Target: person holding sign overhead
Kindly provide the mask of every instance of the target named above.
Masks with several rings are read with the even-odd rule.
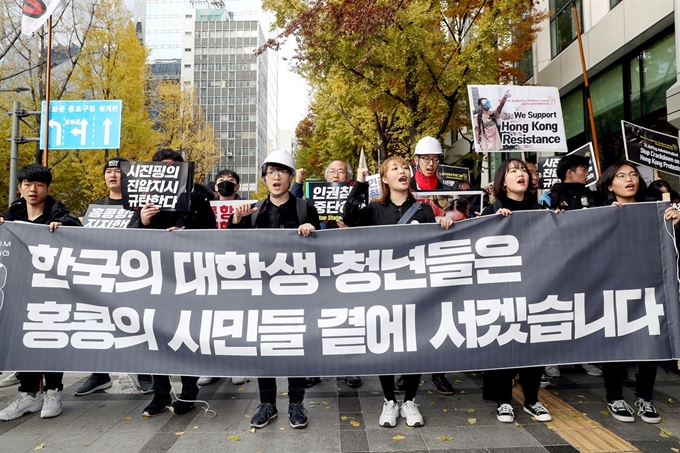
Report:
[[[480,151],[493,151],[502,150],[503,148],[499,126],[499,118],[507,100],[510,96],[509,89],[500,101],[496,109],[492,111],[492,105],[488,98],[481,97],[478,99],[477,104],[479,108],[479,112],[475,115],[473,122]]]
[[[380,176],[382,192],[382,199],[369,202],[368,187],[366,180],[368,169],[360,168],[357,172],[357,180],[348,197],[344,209],[344,221],[349,226],[390,225],[412,223],[437,223],[431,206],[417,202],[410,184],[410,167],[402,157],[392,156],[385,160],[380,167]],[[424,420],[418,409],[418,405],[414,403],[421,375],[404,375],[405,398],[401,408],[396,402],[393,375],[383,375],[379,377],[384,395],[384,406],[378,423],[384,427],[395,427],[399,416],[406,419],[406,424],[411,427],[424,426]],[[453,223],[450,219],[443,217],[438,221],[443,229],[448,229]]]

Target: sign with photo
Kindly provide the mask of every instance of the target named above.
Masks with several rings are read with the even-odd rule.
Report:
[[[552,153],[567,152],[567,146],[559,93],[556,87],[491,85],[468,85],[469,102],[476,152],[500,152],[523,151]]]
[[[464,167],[458,167],[447,165],[439,165],[437,172],[437,176],[442,182],[444,184],[451,187],[455,187],[457,182],[462,181],[470,182],[470,172],[468,168]]]
[[[454,209],[461,212],[467,208],[468,213],[467,218],[475,217],[477,213],[481,213],[483,208],[483,198],[484,192],[480,191],[422,191],[415,194],[418,201],[428,204],[432,207],[436,218],[445,215],[445,211]],[[465,201],[454,203],[456,199]]]
[[[189,211],[190,194],[193,187],[194,171],[194,166],[192,162],[121,162],[123,202],[123,206],[127,209],[137,210],[149,203],[153,203],[163,211]]]

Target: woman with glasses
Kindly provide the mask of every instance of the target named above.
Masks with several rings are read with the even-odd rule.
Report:
[[[651,200],[646,197],[646,183],[641,177],[635,164],[628,162],[619,162],[607,168],[603,173],[597,184],[598,190],[607,196],[606,205],[624,207],[626,204]],[[602,366],[609,412],[615,420],[631,423],[635,421],[633,408],[627,404],[623,397],[622,386],[623,376],[627,374],[628,363],[622,362],[606,363]],[[638,399],[635,404],[638,416],[646,423],[659,423],[661,418],[651,401],[658,366],[658,362],[639,362],[637,368],[635,393]],[[664,216],[666,220],[672,219],[676,226],[680,220],[680,213],[671,206],[665,212]]]

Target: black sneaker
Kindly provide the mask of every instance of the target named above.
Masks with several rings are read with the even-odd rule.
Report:
[[[523,410],[527,413],[531,415],[538,421],[544,422],[551,421],[552,418],[547,408],[540,403],[541,402],[537,402],[533,405],[529,406],[523,406]]]
[[[633,410],[624,400],[615,400],[608,403],[608,409],[613,418],[619,421],[624,422],[631,423],[635,421]]]
[[[101,374],[97,373],[95,374],[91,374],[82,386],[79,387],[74,393],[75,396],[82,396],[87,395],[93,393],[97,391],[103,390],[112,386],[111,380],[108,374]]]
[[[292,428],[299,429],[304,428],[308,425],[307,411],[304,407],[302,401],[297,403],[290,403],[288,412],[289,418],[289,423]]]
[[[317,384],[321,382],[321,379],[318,377],[307,377],[306,380],[305,384],[306,388],[310,388]]]
[[[646,401],[640,398],[636,401],[635,405],[637,409],[637,414],[644,422],[649,423],[655,424],[660,423],[661,417],[653,405],[651,401]]]
[[[345,381],[348,387],[353,388],[357,388],[361,387],[362,383],[361,378],[358,376],[347,376],[346,378],[345,376]]]
[[[395,382],[394,385],[394,392],[398,394],[402,394],[405,393],[405,385],[403,376],[399,376]]]
[[[444,395],[454,395],[455,391],[451,383],[447,379],[444,374],[432,374],[432,382],[438,392]]]
[[[194,407],[194,402],[180,396],[180,399],[176,400],[170,405],[169,409],[173,414],[178,415],[183,415],[191,411]]]
[[[142,394],[149,394],[154,392],[153,383],[153,379],[151,375],[141,375],[140,373],[137,377],[138,386]]]
[[[162,395],[155,395],[151,403],[144,409],[143,416],[151,417],[159,414],[169,407],[172,402],[169,395],[160,396]]]
[[[267,403],[260,403],[258,412],[251,418],[250,426],[258,429],[267,426],[272,419],[276,418],[278,414],[277,409],[275,404]]]

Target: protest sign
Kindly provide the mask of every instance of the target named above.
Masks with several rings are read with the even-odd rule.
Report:
[[[539,157],[538,160],[537,166],[539,174],[538,189],[541,190],[549,190],[555,184],[560,182],[560,181],[556,173],[557,166],[562,157],[558,156],[550,156],[548,157]]]
[[[634,163],[662,171],[673,175],[680,176],[680,158],[678,142],[678,137],[657,132],[622,120],[621,121],[624,145],[626,154],[626,159]]]
[[[366,176],[366,182],[369,186],[369,199],[379,199],[382,195],[382,189],[380,183],[380,174],[374,174]]]
[[[112,372],[221,376],[327,376],[409,374],[538,366],[552,364],[678,359],[680,339],[672,330],[680,321],[674,239],[665,231],[673,226],[662,218],[668,203],[631,203],[624,208],[612,207],[571,211],[557,215],[549,211],[516,211],[511,217],[486,216],[459,222],[447,231],[434,224],[380,226],[318,231],[306,238],[292,230],[184,230],[176,232],[63,227],[50,234],[48,226],[9,222],[0,225],[0,345],[0,370],[33,371]],[[617,266],[603,269],[603,260]]]
[[[463,209],[467,206],[469,215],[467,217],[474,217],[476,212],[481,213],[483,208],[483,198],[484,192],[480,191],[420,191],[415,194],[417,200],[430,205],[436,217],[444,216],[444,211],[447,205],[456,199],[461,199],[465,200],[462,205]]]
[[[193,188],[194,166],[192,162],[131,162],[125,161],[120,163],[121,173],[121,182],[123,198],[123,205],[125,209],[141,209],[145,204],[152,203],[162,211],[189,211],[190,193]]]
[[[330,182],[308,182],[307,185],[309,195],[307,199],[313,203],[319,215],[319,219],[324,229],[333,228],[337,228],[337,221],[342,219],[344,205],[351,188],[350,183]]]
[[[127,228],[133,214],[133,211],[127,210],[122,206],[117,206],[94,204],[89,205],[82,222],[83,226],[87,228]]]
[[[469,169],[464,167],[458,167],[447,165],[443,165],[439,164],[437,171],[437,176],[442,182],[444,184],[451,187],[455,187],[456,183],[460,181],[470,182]]]
[[[468,92],[476,152],[524,151],[554,153],[567,151],[567,147],[559,94],[556,87],[525,86],[477,85],[468,85]]]
[[[211,207],[215,216],[217,229],[225,229],[228,227],[229,219],[233,213],[236,206],[244,203],[248,203],[252,204],[257,202],[257,200],[225,200],[216,201],[210,201]]]

